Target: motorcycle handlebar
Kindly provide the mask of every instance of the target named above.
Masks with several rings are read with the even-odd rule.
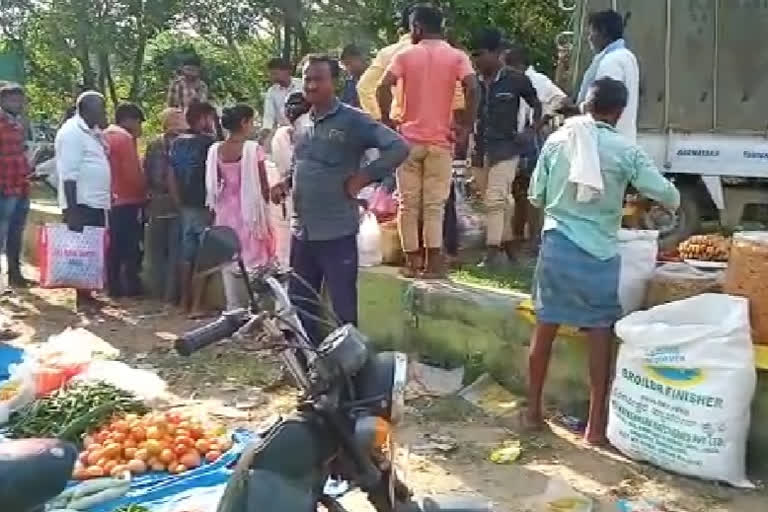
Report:
[[[188,356],[197,351],[221,340],[230,337],[238,331],[242,326],[246,324],[251,317],[250,311],[243,309],[223,313],[219,318],[214,321],[184,334],[177,339],[174,344],[175,349],[181,356]]]

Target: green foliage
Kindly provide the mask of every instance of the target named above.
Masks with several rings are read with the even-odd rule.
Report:
[[[317,50],[338,53],[345,44],[354,43],[372,52],[398,38],[399,14],[408,0],[324,0],[317,2],[295,0],[0,0],[0,35],[8,40],[23,41],[32,116],[57,119],[73,101],[82,85],[103,90],[112,104],[127,100],[139,102],[152,117],[164,107],[167,86],[185,53],[195,52],[203,59],[205,76],[215,100],[222,105],[242,100],[259,107],[262,93],[266,88],[265,63],[268,58],[289,50],[297,60],[301,51]],[[439,3],[446,13],[449,35],[465,45],[472,33],[483,27],[492,25],[501,28],[511,40],[527,45],[540,71],[553,72],[555,59],[554,38],[568,23],[554,0],[444,0]],[[287,32],[293,43],[285,45]]]

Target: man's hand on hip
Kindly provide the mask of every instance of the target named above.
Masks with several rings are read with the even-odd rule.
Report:
[[[347,196],[351,199],[356,199],[361,190],[370,183],[371,179],[362,172],[358,172],[347,179],[345,183],[345,189]]]
[[[75,232],[83,232],[83,217],[81,208],[78,206],[74,206],[69,208],[68,208],[66,216],[67,216],[67,225],[69,230]]]

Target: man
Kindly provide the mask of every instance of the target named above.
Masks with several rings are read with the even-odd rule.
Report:
[[[107,213],[111,203],[111,177],[106,144],[102,131],[107,125],[105,98],[100,93],[93,91],[86,91],[77,99],[75,115],[64,123],[57,134],[55,141],[56,165],[59,178],[58,194],[60,206],[63,210],[65,222],[71,231],[82,232],[84,226],[104,227]],[[95,305],[90,292],[77,290],[77,307],[80,309]]]
[[[377,91],[382,122],[391,126],[397,126],[391,117],[392,88],[402,80],[404,102],[399,131],[411,145],[411,152],[407,162],[397,171],[398,189],[400,195],[399,220],[401,239],[406,258],[406,267],[402,274],[407,277],[414,277],[422,271],[425,278],[442,278],[446,273],[442,254],[444,206],[449,195],[452,171],[452,146],[454,140],[461,139],[474,123],[477,105],[477,81],[469,58],[462,52],[451,47],[442,37],[442,13],[434,7],[417,6],[411,15],[411,36],[414,44],[395,55]],[[463,85],[466,102],[466,110],[462,125],[453,123],[453,101],[457,81]],[[419,244],[419,218],[423,220],[424,246],[426,250],[426,264],[424,264]]]
[[[341,96],[341,101],[353,107],[360,108],[360,103],[357,88],[360,78],[366,70],[367,66],[366,59],[361,49],[354,45],[348,45],[343,50],[341,54],[341,61],[347,74]]]
[[[199,57],[195,55],[191,55],[184,59],[179,75],[170,85],[168,95],[167,107],[178,108],[185,110],[194,102],[208,102],[208,86],[201,78],[201,61]]]
[[[269,182],[274,183],[285,180],[289,176],[294,153],[295,142],[299,133],[311,123],[308,113],[311,107],[305,98],[303,92],[294,92],[287,98],[285,106],[285,115],[291,124],[277,128],[271,142],[272,158],[275,164],[277,177]],[[276,234],[276,252],[279,262],[286,267],[290,265],[290,242],[291,238],[289,216],[293,209],[289,198],[282,205],[274,206],[270,209],[273,216],[273,228]]]
[[[398,42],[381,49],[367,68],[358,81],[357,90],[361,108],[376,120],[381,120],[381,114],[377,97],[377,89],[389,66],[394,56],[413,45],[410,29],[410,17],[414,6],[409,4],[400,14],[400,30],[403,34]],[[402,100],[402,88],[400,83],[393,88],[393,98],[390,110],[390,118],[396,121],[400,119]],[[462,111],[465,107],[462,85],[457,83],[454,98],[453,111]]]
[[[589,88],[596,79],[610,77],[623,83],[628,91],[628,104],[617,124],[617,130],[634,142],[637,134],[637,115],[639,99],[639,67],[635,55],[627,48],[623,38],[625,25],[622,16],[615,11],[610,9],[590,14],[588,20],[589,33],[588,37],[590,45],[596,54],[591,64],[585,72],[577,100],[578,106],[583,106]]]
[[[29,175],[32,169],[26,155],[26,129],[21,117],[26,99],[22,87],[15,84],[6,84],[0,90],[0,254],[7,248],[8,271],[9,285],[22,288],[28,284],[21,273],[19,257],[26,216],[26,212],[20,220],[19,215],[28,210]]]
[[[268,69],[270,78],[271,86],[267,91],[264,98],[264,104],[262,122],[262,140],[265,141],[271,136],[278,127],[289,124],[283,110],[287,98],[292,92],[302,92],[302,83],[301,79],[292,77],[292,67],[288,62],[280,58],[273,58],[268,63]]]
[[[518,131],[525,134],[526,149],[521,158],[519,173],[513,184],[514,209],[512,231],[513,242],[519,247],[525,237],[525,229],[527,224],[529,229],[529,249],[532,254],[537,254],[539,245],[541,225],[539,212],[528,202],[527,193],[531,174],[536,163],[541,145],[548,135],[548,125],[562,107],[570,104],[569,98],[548,76],[535,70],[530,62],[527,49],[518,45],[513,45],[506,50],[504,57],[506,65],[517,72],[525,74],[530,80],[542,105],[542,121],[543,129],[538,133],[531,129],[534,124],[534,110],[525,102],[521,103],[518,118]]]
[[[541,399],[553,342],[562,323],[586,330],[589,339],[590,407],[586,438],[589,443],[600,444],[606,442],[607,405],[613,344],[612,328],[621,311],[618,299],[618,288],[620,261],[617,252],[617,234],[620,227],[625,191],[630,184],[641,193],[671,209],[678,208],[680,197],[674,185],[663,177],[648,155],[615,128],[628,102],[628,91],[621,82],[603,77],[591,85],[585,106],[590,115],[572,118],[545,143],[531,181],[529,198],[533,204],[544,209],[545,217],[541,249],[536,270],[534,295],[537,323],[533,334],[529,359],[529,387],[527,425],[537,429],[543,422]]]
[[[168,188],[168,176],[173,170],[170,164],[170,151],[174,140],[188,129],[184,112],[177,108],[167,108],[160,115],[163,133],[148,144],[144,161],[144,173],[147,180],[150,196],[148,208],[148,243],[150,250],[149,256],[152,273],[152,284],[155,297],[162,299],[169,303],[177,303],[178,297],[179,234],[179,213],[171,198]]]
[[[115,113],[115,124],[110,125],[104,132],[108,148],[108,155],[111,172],[112,205],[109,215],[110,241],[107,268],[109,293],[113,298],[138,296],[141,292],[140,272],[142,234],[142,211],[147,199],[146,179],[142,167],[137,147],[137,139],[141,136],[144,117],[142,110],[134,104],[125,103],[118,106]]]
[[[481,94],[478,121],[475,134],[474,174],[484,199],[487,219],[486,252],[480,266],[497,270],[503,268],[514,255],[514,248],[511,241],[511,208],[508,201],[519,165],[520,155],[526,151],[525,140],[518,127],[518,116],[521,99],[533,108],[534,133],[541,127],[541,104],[529,79],[522,73],[502,64],[503,39],[500,30],[491,28],[480,32],[473,43],[473,55],[476,67],[480,74]]]
[[[181,307],[196,318],[202,316],[202,300],[207,278],[192,279],[202,234],[210,224],[210,213],[205,205],[206,195],[205,173],[208,150],[215,141],[213,134],[216,112],[211,104],[195,102],[191,104],[186,113],[186,120],[190,131],[179,136],[173,141],[170,152],[170,162],[173,172],[168,173],[168,188],[172,203],[180,213],[181,233],[181,259],[179,271],[180,277]]]
[[[311,128],[297,132],[292,177],[272,188],[273,201],[280,202],[291,184],[294,209],[292,224],[291,265],[300,278],[291,281],[289,290],[294,303],[308,314],[301,314],[302,322],[314,342],[321,342],[322,336],[313,317],[319,316],[317,303],[322,285],[329,291],[334,312],[342,323],[357,324],[357,292],[358,258],[356,238],[360,221],[357,197],[361,189],[370,183],[384,178],[407,157],[408,147],[397,134],[360,111],[340,102],[335,94],[334,83],[341,71],[336,60],[326,56],[310,56],[304,69],[304,84],[305,96],[310,105]],[[359,167],[365,152],[370,149],[378,149],[379,157]]]

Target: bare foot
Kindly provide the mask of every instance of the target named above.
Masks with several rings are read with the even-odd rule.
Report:
[[[541,413],[529,410],[519,410],[514,419],[515,427],[523,433],[535,433],[545,431],[546,424]]]
[[[585,443],[590,446],[595,447],[605,447],[610,445],[608,438],[603,434],[593,434],[588,431],[584,438]]]

